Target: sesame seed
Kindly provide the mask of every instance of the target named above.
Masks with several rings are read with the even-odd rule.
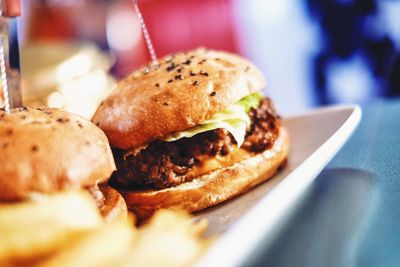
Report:
[[[64,123],[69,122],[69,120],[67,117],[66,119],[62,118],[58,118],[56,121],[59,123]]]
[[[215,96],[216,94],[216,92],[214,91],[209,95],[211,96]]]
[[[199,84],[199,80],[198,82],[197,80],[193,82],[193,85],[198,85]]]
[[[174,63],[170,63],[172,64],[170,65],[165,69],[169,72],[175,69],[177,65],[174,64]]]
[[[180,74],[178,75],[176,75],[175,78],[177,80],[183,80],[183,76]]]
[[[169,82],[167,83],[172,83],[174,81],[171,79],[167,81]]]

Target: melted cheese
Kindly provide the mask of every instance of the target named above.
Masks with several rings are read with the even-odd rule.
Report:
[[[220,168],[224,168],[232,165],[236,163],[244,160],[253,156],[253,154],[243,149],[238,149],[231,152],[227,155],[223,156],[203,156],[199,157],[200,164],[192,167],[186,175],[193,177],[197,177],[215,170]]]

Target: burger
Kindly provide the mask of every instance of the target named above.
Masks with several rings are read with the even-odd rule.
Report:
[[[77,115],[56,109],[26,108],[13,109],[9,114],[0,109],[0,202],[12,202],[29,201],[35,196],[55,194],[71,190],[84,190],[90,193],[104,218],[108,220],[121,216],[126,216],[126,205],[121,195],[116,190],[105,184],[115,169],[113,157],[108,141],[104,133],[91,122]]]
[[[263,97],[259,91],[265,87],[265,77],[252,63],[238,56],[224,52],[202,49],[197,49],[184,53],[179,53],[161,58],[158,65],[148,65],[136,71],[118,83],[117,87],[98,108],[92,120],[98,126],[106,133],[112,147],[117,168],[110,181],[123,194],[129,209],[142,218],[161,208],[184,209],[191,212],[201,210],[224,201],[248,190],[271,177],[285,164],[288,153],[288,135],[275,111],[272,101],[267,97]]]

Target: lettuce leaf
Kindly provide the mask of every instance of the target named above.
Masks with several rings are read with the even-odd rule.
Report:
[[[216,114],[207,120],[196,126],[184,131],[174,133],[165,138],[164,141],[170,142],[178,140],[182,138],[189,138],[197,134],[209,131],[216,129],[221,128],[225,129],[230,132],[236,141],[239,147],[243,144],[246,132],[246,128],[251,122],[250,118],[247,114],[252,107],[257,108],[262,98],[261,94],[257,92],[249,95],[243,98],[237,102],[227,107],[226,109],[216,113]]]

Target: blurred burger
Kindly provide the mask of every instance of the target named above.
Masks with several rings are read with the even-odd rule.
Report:
[[[104,133],[89,121],[77,115],[55,109],[43,109],[22,108],[11,110],[10,114],[0,109],[0,202],[16,202],[28,200],[43,195],[55,194],[71,190],[85,190],[93,196],[102,215],[108,220],[118,216],[126,216],[126,205],[121,195],[116,191],[105,184],[115,169],[115,165],[108,141]]]
[[[141,218],[160,208],[176,208],[197,211],[219,203],[248,190],[274,175],[285,162],[288,154],[288,135],[277,114],[270,99],[262,96],[259,92],[266,84],[261,72],[252,64],[246,60],[235,55],[223,52],[201,49],[184,53],[180,53],[161,59],[158,66],[148,66],[136,71],[119,83],[115,91],[100,105],[93,118],[93,122],[105,132],[113,148],[117,169],[110,181],[123,193],[129,208]]]

